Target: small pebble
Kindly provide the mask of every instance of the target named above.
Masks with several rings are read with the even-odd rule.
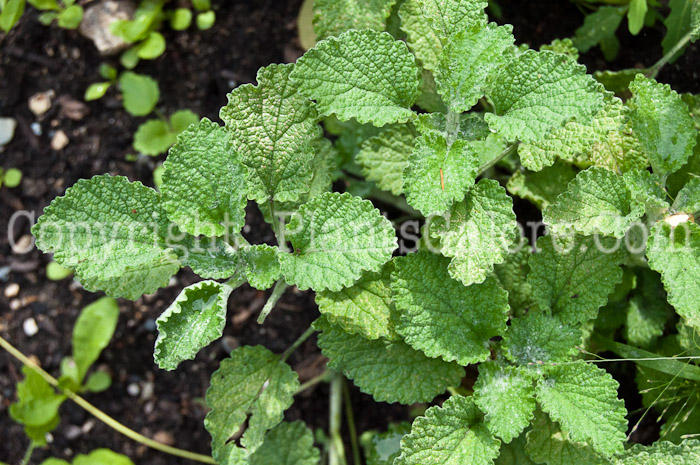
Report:
[[[230,354],[234,350],[240,346],[239,341],[234,337],[229,335],[225,335],[221,340],[221,345],[225,352]]]
[[[142,329],[146,332],[155,332],[157,328],[157,326],[155,320],[151,318],[147,319],[146,319],[142,325]]]
[[[137,397],[139,395],[140,391],[138,384],[134,383],[132,383],[127,386],[127,394],[133,397]]]
[[[51,148],[56,151],[60,151],[68,145],[69,141],[68,137],[63,130],[58,130],[54,135],[51,141]]]
[[[33,243],[34,239],[32,235],[26,234],[21,236],[19,240],[15,242],[12,248],[13,253],[18,254],[25,254],[31,251],[33,247]]]
[[[51,107],[52,103],[52,99],[55,93],[51,90],[50,91],[42,92],[35,94],[29,98],[28,104],[31,112],[37,116],[40,116],[47,112]]]
[[[33,318],[27,318],[23,323],[23,330],[25,334],[29,337],[32,337],[38,333],[39,329],[36,320]]]
[[[65,428],[65,432],[64,434],[65,438],[69,440],[73,440],[79,437],[82,433],[82,431],[80,427],[76,425],[70,425]]]
[[[9,299],[15,297],[19,294],[20,288],[19,284],[15,283],[11,283],[5,288],[4,293],[5,297]]]
[[[14,299],[12,300],[11,300],[9,305],[11,310],[15,311],[21,308],[22,306],[21,301],[18,299]]]
[[[156,432],[153,437],[154,440],[160,443],[172,446],[175,442],[175,440],[173,436],[170,432],[164,431],[161,430]]]
[[[146,401],[150,400],[153,396],[154,392],[154,383],[150,382],[145,382],[147,383],[144,383],[141,391],[140,400],[142,401]]]
[[[0,117],[0,146],[5,145],[11,141],[14,135],[15,130],[17,123],[15,119],[10,117]]]
[[[36,122],[34,122],[30,124],[30,127],[32,131],[36,136],[40,136],[42,133],[42,129],[40,123]]]
[[[96,423],[92,420],[88,420],[82,425],[81,430],[83,434],[85,434],[89,433],[94,428],[95,424]]]

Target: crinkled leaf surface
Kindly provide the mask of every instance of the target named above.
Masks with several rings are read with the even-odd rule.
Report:
[[[660,176],[677,171],[682,165],[686,163],[693,152],[697,137],[697,132],[687,106],[676,92],[671,89],[669,85],[659,83],[638,74],[630,86],[633,96],[629,103],[632,109],[631,116],[631,124],[650,161],[654,172]]]
[[[294,422],[283,422],[268,432],[262,445],[256,452],[251,455],[249,461],[249,465],[318,465],[320,457],[320,451],[314,445],[314,435],[300,420]]]
[[[524,246],[515,252],[508,255],[503,263],[494,266],[494,275],[498,280],[499,284],[508,292],[508,298],[512,313],[519,314],[535,306],[532,296],[532,291],[529,284],[526,279],[530,269],[528,263],[529,258],[531,254],[531,247]]]
[[[259,244],[248,247],[244,247],[241,251],[243,259],[246,264],[246,277],[250,285],[256,289],[263,290],[270,288],[282,275],[278,258],[279,248],[265,244]]]
[[[492,362],[479,364],[479,375],[474,388],[474,401],[481,411],[485,413],[485,424],[490,431],[506,443],[510,443],[516,437],[529,425],[536,407],[534,385],[531,377],[514,367]]]
[[[585,235],[598,234],[610,235],[620,238],[624,236],[631,224],[640,219],[645,213],[644,205],[633,201],[632,197],[622,176],[603,168],[592,167],[579,173],[574,180],[569,183],[566,191],[559,196],[556,201],[545,209],[543,213],[543,221],[555,232],[562,232],[569,229]]]
[[[436,133],[430,133],[417,138],[415,147],[408,160],[408,164],[403,175],[404,188],[407,202],[413,207],[419,210],[425,215],[438,214],[447,211],[454,202],[458,202],[462,200],[473,183],[478,173],[479,163],[479,157],[466,140],[457,140],[450,144],[443,136]]]
[[[502,263],[509,252],[509,248],[516,239],[516,218],[512,208],[513,202],[496,180],[482,179],[468,193],[465,200],[454,205],[446,217],[435,217],[430,226],[430,236],[440,240],[442,247],[441,254],[452,258],[449,268],[450,275],[465,285],[482,282],[493,269],[494,264]]]
[[[541,209],[543,209],[554,203],[557,197],[566,190],[566,186],[576,177],[576,170],[568,163],[558,160],[551,166],[546,167],[539,171],[520,170],[515,172],[508,182],[506,187],[509,192],[522,198],[530,201],[536,205]]]
[[[504,337],[502,345],[506,358],[521,366],[526,366],[531,364],[561,362],[569,361],[576,352],[576,345],[581,344],[581,331],[576,327],[563,324],[559,317],[548,315],[541,311],[531,312],[524,316],[512,319],[511,323]]]
[[[560,316],[564,323],[584,322],[595,317],[599,308],[607,302],[608,296],[622,279],[622,270],[620,266],[624,259],[624,251],[614,239],[606,237],[601,238],[579,236],[553,239],[551,235],[539,238],[536,245],[541,251],[531,256],[529,262],[531,270],[528,279],[534,294],[534,298],[540,307]]]
[[[643,446],[640,444],[636,444],[626,451],[622,457],[616,459],[615,465],[688,465],[696,463],[700,463],[700,442],[696,440],[682,440],[680,444],[664,441],[659,441],[650,446]]]
[[[230,286],[213,281],[202,281],[184,288],[173,303],[162,313],[156,321],[159,334],[155,343],[154,358],[160,369],[173,370],[183,361],[193,359],[199,351],[221,336],[226,322],[227,305],[229,296],[234,289]]]
[[[581,361],[572,364],[546,366],[545,375],[537,384],[537,398],[543,409],[553,420],[557,421],[573,440],[587,442],[598,452],[607,456],[622,452],[626,438],[627,421],[625,417],[627,413],[623,401],[617,398],[618,383],[604,370],[592,364]]]
[[[429,357],[400,340],[391,341],[383,338],[369,340],[359,335],[349,334],[338,327],[331,325],[323,318],[314,323],[315,328],[322,330],[318,342],[324,356],[329,358],[329,367],[343,372],[362,391],[373,396],[376,401],[383,402],[410,404],[418,402],[429,402],[436,396],[443,393],[449,387],[457,386],[464,375],[464,369],[456,364]]]
[[[678,193],[672,207],[675,212],[682,212],[690,214],[694,214],[700,211],[700,178],[696,177],[690,180]]]
[[[205,427],[212,436],[212,447],[214,460],[225,463],[227,457],[240,455],[234,444],[226,442],[247,422],[247,427],[239,443],[252,454],[263,442],[265,433],[279,423],[283,417],[283,413],[293,402],[293,395],[299,386],[297,376],[286,363],[282,362],[278,356],[261,346],[243,346],[233,351],[229,358],[222,361],[219,369],[212,375],[210,387],[207,391],[205,401],[210,410],[205,419]]]
[[[488,2],[484,0],[418,0],[422,13],[428,20],[435,33],[443,42],[452,35],[461,31],[472,28],[486,25],[486,16],[484,12]]]
[[[240,86],[228,94],[228,104],[220,110],[220,117],[225,123],[226,129],[232,133],[234,145],[239,154],[241,162],[249,168],[249,197],[263,203],[270,198],[277,201],[293,201],[308,190],[312,174],[309,163],[315,156],[310,142],[317,137],[316,112],[312,103],[300,94],[296,85],[290,81],[290,75],[295,65],[270,65],[259,70],[257,77],[258,86],[248,84]]]
[[[645,211],[653,217],[657,217],[669,208],[668,195],[665,190],[663,181],[655,174],[645,169],[637,170],[628,171],[623,174],[623,179],[630,193],[633,203],[643,206]]]
[[[461,464],[480,465],[491,465],[499,453],[500,442],[490,433],[484,423],[482,414],[476,406],[472,398],[456,395],[446,400],[441,407],[435,406],[428,409],[425,414],[414,421],[410,434],[404,436],[401,442],[401,455],[395,461],[395,465],[424,465],[428,464],[455,465]]]
[[[89,368],[99,357],[103,349],[107,347],[116,329],[119,316],[119,306],[113,298],[103,297],[85,307],[81,312],[74,326],[72,339],[73,351],[73,358],[75,362],[78,376],[77,382],[81,384]]]
[[[340,326],[345,331],[351,334],[358,334],[367,339],[376,339],[381,337],[392,340],[400,339],[394,329],[396,313],[391,297],[391,274],[393,270],[393,262],[388,262],[380,272],[366,272],[352,286],[344,288],[336,292],[324,291],[316,293],[316,300],[320,313],[325,316],[329,323]]]
[[[422,0],[405,0],[401,5],[398,13],[401,19],[401,28],[407,35],[406,41],[409,47],[421,64],[424,69],[436,71],[442,50],[442,41],[433,28],[430,20],[423,12],[421,5]]]
[[[221,238],[193,237],[189,236],[182,242],[183,248],[179,248],[180,256],[180,260],[184,266],[188,266],[199,276],[206,279],[221,279],[228,278],[232,276],[242,269],[239,251],[230,245]]]
[[[298,60],[291,77],[304,95],[316,101],[318,109],[324,116],[335,113],[342,122],[354,118],[361,123],[370,122],[378,127],[390,123],[407,121],[414,116],[410,108],[419,95],[418,70],[413,56],[403,42],[397,41],[388,33],[369,30],[351,30],[337,37],[333,37],[321,42]]]
[[[325,193],[304,204],[288,226],[288,237],[294,248],[293,253],[279,255],[282,272],[286,280],[304,290],[310,288],[319,291],[325,290],[336,291],[351,285],[361,277],[363,271],[379,271],[383,264],[388,261],[397,245],[395,233],[391,224],[370,202],[348,194]]]
[[[172,147],[164,164],[163,182],[161,189],[163,196],[163,204],[170,220],[178,224],[181,229],[192,235],[219,236],[225,233],[238,233],[245,222],[245,212],[247,188],[245,171],[239,160],[226,130],[205,118],[199,124],[188,129],[178,136],[177,143]]]
[[[364,451],[365,458],[367,465],[393,465],[394,460],[400,455],[400,442],[404,435],[410,433],[411,428],[411,424],[407,422],[390,423],[388,427],[387,431],[381,433],[371,430],[364,433],[360,436],[360,441]]]
[[[498,286],[496,280],[489,278],[481,284],[473,284],[467,287],[450,277],[447,269],[449,260],[444,257],[426,252],[421,252],[395,259],[395,271],[392,277],[392,296],[401,315],[396,330],[404,337],[407,343],[431,357],[440,357],[447,361],[457,361],[461,366],[486,360],[490,353],[488,342],[490,338],[505,333],[508,308],[508,297],[506,292]]]
[[[378,31],[383,31],[386,25],[386,21],[396,0],[315,0],[313,4],[314,14],[313,23],[315,32],[318,40],[337,35],[351,29],[370,29]]]
[[[75,270],[77,276],[84,287],[91,291],[103,290],[110,296],[137,300],[142,294],[155,292],[159,288],[165,286],[181,266],[174,252],[164,246],[162,237],[166,237],[169,223],[162,207],[160,194],[138,182],[131,183],[124,177],[102,175],[86,180],[80,180],[61,197],[54,199],[32,229],[38,248],[45,252],[53,252],[55,261],[61,265]]]
[[[668,301],[685,320],[690,325],[696,328],[700,328],[700,226],[689,221],[682,223],[675,227],[666,221],[660,221],[651,229],[651,235],[648,241],[646,254],[648,259],[650,268],[660,273],[663,282],[668,294]]]
[[[435,79],[437,84],[437,91],[452,110],[458,113],[467,111],[474,106],[484,94],[489,76],[507,64],[513,47],[514,39],[512,32],[512,25],[498,26],[493,22],[484,27],[479,27],[460,31],[449,39],[440,59]]]
[[[368,181],[374,181],[380,189],[389,191],[395,195],[403,194],[403,173],[408,164],[414,146],[415,136],[408,126],[401,125],[384,129],[379,135],[371,137],[362,143],[356,157],[357,163],[362,166],[363,174]]]
[[[494,104],[495,114],[487,114],[486,119],[492,129],[509,140],[516,141],[530,142],[543,139],[549,131],[559,127],[569,119],[574,118],[584,121],[601,108],[603,104],[602,86],[586,73],[585,67],[576,63],[573,58],[550,51],[537,52],[528,50],[503,67],[493,80],[486,94]]]

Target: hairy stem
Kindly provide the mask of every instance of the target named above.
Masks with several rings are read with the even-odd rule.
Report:
[[[329,379],[331,374],[329,370],[325,370],[322,373],[301,384],[299,388],[295,391],[294,396],[322,382],[327,382]]]
[[[480,175],[497,164],[499,162],[510,155],[516,152],[519,142],[516,142],[508,147],[496,157],[483,165],[479,168],[478,175]]]
[[[655,78],[661,70],[671,59],[675,57],[678,52],[690,42],[692,35],[691,31],[680,39],[669,52],[664,55],[661,59],[648,69],[645,75],[650,78]]]
[[[259,316],[257,322],[262,325],[264,321],[288,287],[288,285],[283,279],[279,279],[276,283],[273,289],[272,293],[263,308]]]
[[[142,435],[120,423],[116,420],[88,402],[77,394],[69,390],[60,388],[56,379],[4,339],[0,336],[0,346],[25,365],[37,372],[45,381],[56,388],[74,402],[101,421],[118,432],[141,444],[168,454],[203,463],[216,464],[212,457],[173,447],[160,443]]]
[[[330,429],[329,465],[347,465],[344,447],[340,431],[342,418],[342,400],[343,378],[341,373],[333,373],[331,382],[330,405],[329,421]]]
[[[23,458],[21,462],[20,461],[20,465],[28,465],[32,455],[36,447],[36,443],[32,440],[30,440],[30,442]]]
[[[288,252],[288,248],[286,242],[283,235],[280,223],[275,211],[273,199],[268,200],[268,210],[273,229],[278,245],[279,249],[284,252]]]
[[[348,427],[353,456],[353,464],[358,465],[360,464],[360,455],[359,446],[353,412],[349,389],[346,381],[343,378],[343,394],[345,407],[347,427]]]
[[[309,327],[300,337],[295,340],[289,348],[285,350],[285,351],[281,356],[281,361],[286,361],[288,357],[316,331],[313,327]]]

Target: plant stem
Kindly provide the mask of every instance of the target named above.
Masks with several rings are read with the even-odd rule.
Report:
[[[330,376],[330,371],[326,370],[320,374],[300,385],[300,386],[293,395],[296,395],[312,387],[321,382],[327,381]]]
[[[32,440],[31,439],[29,445],[21,462],[20,461],[20,465],[28,465],[32,455],[36,447],[36,443]]]
[[[288,287],[288,285],[283,279],[279,279],[276,283],[270,296],[268,300],[261,311],[257,321],[259,324],[263,324],[264,321]]]
[[[346,381],[343,378],[343,393],[345,408],[347,425],[350,435],[350,439],[353,456],[353,464],[358,465],[360,464],[360,453],[356,430],[349,389]]]
[[[110,427],[127,437],[146,446],[168,454],[203,463],[216,464],[212,457],[173,447],[160,443],[142,435],[120,423],[88,402],[77,394],[69,390],[60,388],[56,379],[4,339],[0,336],[0,346],[25,365],[37,372],[43,379],[63,393],[67,397],[101,421]]]
[[[313,327],[309,327],[300,337],[295,340],[289,348],[285,350],[285,351],[281,356],[281,361],[286,361],[289,356],[302,344],[316,331]]]
[[[268,203],[268,210],[270,217],[271,224],[278,244],[279,249],[284,252],[288,252],[287,244],[282,234],[281,227],[274,208],[274,204],[271,198]]]
[[[655,78],[664,66],[684,47],[690,42],[692,35],[690,31],[678,41],[671,50],[667,53],[658,61],[654,65],[650,67],[646,73],[647,78]]]
[[[480,175],[497,164],[500,161],[510,155],[516,152],[519,143],[516,142],[508,147],[496,157],[483,165],[479,168],[478,175]]]
[[[331,385],[329,422],[330,428],[329,465],[347,465],[344,447],[340,431],[342,416],[342,397],[343,379],[341,374],[334,372],[332,376]]]

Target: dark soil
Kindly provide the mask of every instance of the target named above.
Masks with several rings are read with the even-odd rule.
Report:
[[[28,221],[15,222],[10,231],[9,219],[15,211],[25,210],[37,216],[49,202],[77,180],[104,173],[124,175],[152,186],[153,159],[128,162],[132,135],[143,119],[126,115],[113,89],[103,99],[81,107],[82,95],[89,84],[100,80],[96,70],[103,60],[90,42],[76,32],[42,26],[30,7],[18,26],[0,41],[0,116],[13,116],[19,123],[14,140],[0,153],[0,166],[20,168],[25,175],[20,188],[0,190],[0,288],[15,282],[21,286],[19,295],[10,299],[0,294],[0,334],[26,354],[36,356],[46,370],[57,376],[60,359],[70,353],[70,333],[80,309],[100,296],[85,291],[69,279],[55,283],[45,279],[45,267],[50,259],[35,249],[25,254],[13,253],[8,237],[16,241],[30,232]],[[145,435],[169,440],[178,447],[209,454],[209,436],[202,424],[205,412],[202,401],[211,375],[227,352],[239,345],[261,344],[276,352],[283,352],[308,326],[318,313],[311,293],[289,291],[262,327],[254,321],[267,295],[244,285],[233,293],[229,303],[229,319],[224,338],[201,352],[193,362],[186,362],[174,373],[158,370],[151,356],[156,335],[154,320],[177,295],[180,289],[198,279],[184,269],[170,286],[135,302],[120,300],[121,318],[115,337],[98,362],[113,374],[114,385],[104,393],[87,395],[88,400],[124,424]],[[210,31],[165,32],[168,44],[166,54],[153,62],[142,62],[136,71],[154,76],[162,89],[159,109],[166,114],[185,107],[215,120],[230,88],[254,80],[258,68],[273,62],[293,61],[300,53],[296,39],[295,21],[300,1],[254,0],[214,1],[218,19]],[[104,446],[128,455],[137,463],[171,465],[190,463],[147,449],[111,430],[68,401],[61,409],[62,421],[49,447],[35,452],[33,464],[49,456],[66,458]],[[530,1],[498,0],[505,14],[499,21],[514,24],[517,39],[534,47],[558,37],[571,36],[584,17],[572,4],[563,0]],[[0,461],[19,463],[28,442],[20,426],[10,420],[6,410],[14,400],[15,383],[21,379],[18,363],[6,353],[0,353]],[[595,49],[581,58],[590,70],[652,65],[661,55],[662,26],[634,38],[621,32],[622,53],[616,62],[607,65]],[[409,418],[409,407],[376,403],[352,387],[352,400],[359,431],[385,428],[388,423]],[[322,384],[300,395],[286,415],[288,419],[302,419],[313,428],[327,428],[327,387]],[[700,92],[696,76],[700,54],[694,45],[677,63],[666,68],[658,77],[680,91]],[[289,360],[304,382],[322,371],[325,363],[311,338]],[[28,110],[27,101],[32,94],[54,90],[54,106],[39,119]],[[272,235],[253,206],[248,214],[251,241],[272,241]],[[50,140],[56,130],[64,130],[71,142],[59,152],[50,149]],[[39,334],[27,338],[21,325],[29,318],[37,319]],[[621,376],[623,396],[636,390],[629,376]],[[131,397],[126,390],[129,385],[139,386],[139,394]],[[30,125],[38,122],[43,134],[36,136]],[[76,107],[87,114],[80,119],[70,112]],[[2,276],[3,267],[9,267],[9,274]],[[523,207],[526,217],[533,210]]]

